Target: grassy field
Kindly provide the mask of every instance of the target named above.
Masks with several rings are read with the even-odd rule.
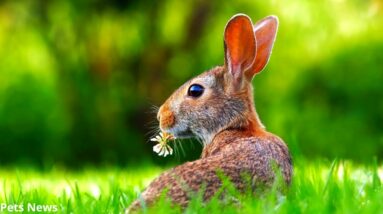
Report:
[[[383,213],[383,191],[380,181],[383,177],[383,168],[372,161],[371,164],[358,165],[348,161],[317,161],[295,160],[295,169],[293,182],[290,188],[285,194],[281,194],[274,190],[257,197],[247,194],[239,194],[229,188],[228,193],[230,200],[221,201],[214,199],[205,205],[201,203],[199,197],[194,198],[185,212],[190,213],[334,213]],[[50,209],[59,213],[120,213],[137,197],[137,193],[141,190],[156,176],[165,169],[147,165],[135,169],[95,168],[89,168],[77,171],[68,171],[58,168],[43,172],[26,168],[13,169],[0,169],[0,199],[2,212],[14,212],[21,209],[27,213],[36,210],[46,210]],[[168,200],[162,199],[157,205],[144,211],[148,213],[177,213],[181,211],[177,208],[171,208]]]

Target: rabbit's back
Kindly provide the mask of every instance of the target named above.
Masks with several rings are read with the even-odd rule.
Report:
[[[235,135],[230,135],[232,137],[224,136],[224,140],[215,142],[205,148],[201,159],[217,156],[221,156],[222,162],[221,168],[224,168],[231,164],[237,165],[243,171],[250,174],[254,181],[264,183],[271,183],[273,182],[276,170],[280,170],[285,181],[288,185],[291,181],[292,167],[292,163],[290,154],[286,145],[279,137],[268,133],[268,134],[262,137],[247,137],[239,138]]]
[[[237,140],[240,141],[232,143],[238,147],[237,153],[238,152],[242,151],[246,153],[246,159],[243,160],[243,163],[249,162],[252,178],[256,182],[254,185],[258,183],[270,185],[274,180],[275,174],[279,170],[284,179],[286,184],[290,184],[292,172],[292,161],[287,147],[283,141],[279,138],[275,136],[270,136],[266,138],[251,137]]]
[[[244,190],[249,187],[248,180],[244,179],[246,175],[251,177],[251,187],[256,188],[260,185],[271,185],[274,181],[276,170],[280,169],[283,177],[288,185],[290,182],[292,171],[291,159],[286,146],[278,137],[262,138],[252,137],[240,138],[230,142],[223,141],[221,142],[214,142],[219,149],[200,159],[192,162],[188,162],[167,171],[162,174],[152,182],[142,194],[142,198],[149,204],[155,200],[166,189],[168,194],[172,201],[184,207],[188,204],[190,198],[204,186],[204,199],[207,200],[213,196],[222,185],[221,177],[216,172],[220,172],[225,176],[240,190]],[[131,207],[139,206],[139,201],[136,201]]]

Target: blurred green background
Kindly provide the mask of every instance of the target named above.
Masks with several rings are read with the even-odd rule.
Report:
[[[279,33],[269,65],[254,81],[257,110],[267,129],[285,139],[295,157],[300,156],[310,158],[326,157],[331,158],[337,157],[363,161],[375,156],[382,160],[383,148],[383,2],[379,0],[334,0],[312,1],[299,0],[263,1],[244,0],[238,1],[181,1],[175,0],[153,1],[104,1],[100,0],[22,1],[9,0],[0,2],[0,161],[1,165],[30,164],[41,166],[62,165],[71,167],[108,164],[133,166],[139,162],[149,161],[162,164],[194,159],[199,156],[201,148],[196,142],[183,141],[184,152],[175,157],[159,158],[152,153],[152,144],[148,142],[150,132],[157,124],[152,105],[159,106],[173,91],[190,78],[212,67],[223,63],[223,32],[225,24],[232,15],[240,12],[248,14],[254,21],[271,14],[278,15],[280,22]]]

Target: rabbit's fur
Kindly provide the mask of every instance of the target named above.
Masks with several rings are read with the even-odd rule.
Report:
[[[273,162],[279,168],[286,183],[290,183],[292,172],[291,158],[287,146],[280,138],[266,131],[260,121],[256,112],[253,100],[252,78],[264,68],[268,61],[277,31],[278,21],[276,17],[270,16],[263,19],[253,25],[249,17],[243,14],[239,14],[230,19],[225,29],[224,39],[225,55],[225,64],[207,71],[187,82],[171,95],[169,99],[159,108],[158,117],[162,131],[173,134],[176,138],[197,137],[204,141],[204,146],[201,158],[195,161],[185,163],[163,173],[150,184],[141,195],[141,199],[132,203],[127,211],[136,210],[143,204],[150,205],[167,189],[167,194],[173,202],[185,207],[189,201],[192,192],[197,192],[204,186],[204,199],[207,200],[212,197],[222,184],[216,171],[220,171],[229,178],[239,190],[243,190],[247,187],[243,175],[247,173],[251,178],[252,188],[262,185],[270,185],[274,182],[275,172]],[[200,97],[192,97],[187,93],[192,84],[199,84],[205,89]]]

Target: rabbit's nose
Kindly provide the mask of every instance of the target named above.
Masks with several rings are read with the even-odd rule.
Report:
[[[161,106],[158,112],[157,117],[157,118],[160,123],[160,127],[163,128],[169,128],[173,126],[175,122],[175,118],[173,113],[169,108],[167,105],[162,105],[164,106]]]

